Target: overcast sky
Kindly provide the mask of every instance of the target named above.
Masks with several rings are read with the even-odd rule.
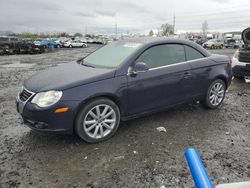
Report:
[[[115,24],[117,23],[118,29],[118,33],[125,32],[148,32],[148,30],[158,28],[163,23],[168,23],[173,24],[173,17],[175,14],[176,20],[176,31],[200,31],[202,22],[207,19],[209,31],[224,31],[241,30],[250,26],[250,0],[133,0],[53,0],[0,0],[1,4],[0,19],[0,30],[10,30],[14,32],[60,32],[65,31],[70,33],[79,32],[83,33],[87,30],[88,33],[96,33],[111,34],[115,32]]]

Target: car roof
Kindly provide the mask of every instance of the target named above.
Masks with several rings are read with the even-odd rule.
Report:
[[[135,37],[133,38],[127,38],[120,41],[131,42],[133,42],[146,44],[153,43],[159,43],[166,42],[168,43],[170,42],[177,43],[175,42],[179,43],[180,41],[185,43],[185,42],[189,40],[178,39],[180,38],[164,37]]]
[[[210,56],[211,54],[206,50],[198,44],[192,41],[183,39],[167,37],[140,37],[136,38],[127,38],[123,40],[119,41],[120,42],[124,42],[124,43],[128,42],[137,43],[141,43],[143,47],[144,46],[148,46],[149,47],[155,45],[163,44],[170,43],[168,44],[175,43],[184,44],[192,47],[198,50],[206,56]]]

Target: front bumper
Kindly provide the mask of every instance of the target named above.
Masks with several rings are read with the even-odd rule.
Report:
[[[51,107],[47,108],[41,108],[34,104],[28,101],[27,103],[23,104],[23,103],[17,96],[16,103],[17,111],[19,112],[23,120],[23,123],[30,128],[37,131],[54,133],[67,134],[72,134],[73,132],[74,118],[76,114],[76,109],[78,105],[79,101],[63,101],[59,102]],[[68,107],[69,109],[67,112],[63,113],[55,113],[56,108],[61,108],[63,107]],[[24,106],[21,109],[20,106]]]

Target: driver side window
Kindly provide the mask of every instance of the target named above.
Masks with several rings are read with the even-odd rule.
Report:
[[[141,62],[143,62],[147,64],[149,68],[154,68],[169,65],[178,63],[186,61],[185,60],[185,55],[184,46],[179,44],[162,44],[164,45],[160,45],[154,46],[150,48],[145,51],[137,58],[136,63]]]

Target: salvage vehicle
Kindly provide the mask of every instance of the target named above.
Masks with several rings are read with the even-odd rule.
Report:
[[[80,40],[71,40],[66,42],[62,45],[65,47],[71,48],[74,47],[87,47],[87,44]]]
[[[22,39],[16,37],[2,36],[4,37],[0,37],[0,45],[4,52],[4,54],[15,54],[18,50],[19,46],[23,43]]]
[[[24,124],[34,130],[39,131],[57,133],[71,133],[75,132],[78,136],[87,142],[94,143],[102,141],[112,137],[118,128],[120,121],[124,121],[151,113],[164,110],[171,107],[184,103],[199,100],[206,107],[210,109],[215,109],[221,106],[225,96],[225,92],[230,85],[232,76],[230,58],[222,55],[212,55],[206,50],[196,43],[187,40],[175,39],[170,39],[141,38],[112,42],[76,62],[62,64],[56,67],[43,71],[32,76],[24,82],[23,86],[17,96],[16,101],[17,109],[23,119]]]
[[[242,40],[236,40],[233,46],[234,49],[238,49],[242,47],[243,47],[244,43]]]
[[[204,45],[201,45],[205,48],[209,48],[212,49],[218,48],[222,49],[224,46],[223,42],[219,39],[213,39],[209,40],[206,42],[202,44]]]
[[[35,54],[40,53],[42,52],[41,48],[33,44],[33,40],[29,39],[23,39],[15,37],[0,37],[0,45],[2,50],[1,50],[3,54]]]
[[[46,46],[48,48],[60,48],[60,44],[59,44],[55,41],[51,39],[44,39],[40,41],[40,42],[39,44],[37,40],[36,46],[37,45],[42,46]]]
[[[238,78],[242,78],[245,77],[250,78],[250,27],[249,27],[242,32],[242,37],[244,44],[240,49],[236,51],[232,59],[232,68],[234,77]]]
[[[202,45],[208,40],[205,38],[201,38],[197,40],[196,43],[200,45]]]
[[[224,42],[224,43],[225,48],[233,48],[234,44],[235,44],[236,40],[232,38],[227,38]]]
[[[20,44],[16,50],[17,54],[38,54],[44,52],[42,49],[42,46],[39,46],[35,45],[33,40],[29,39],[23,39],[22,43]]]

